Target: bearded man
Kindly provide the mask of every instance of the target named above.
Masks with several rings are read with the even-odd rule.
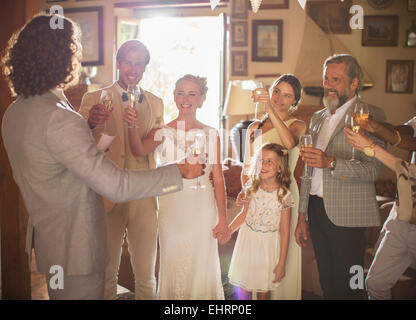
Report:
[[[295,235],[299,245],[305,246],[310,232],[314,248],[324,299],[363,299],[363,286],[356,287],[351,279],[364,264],[365,242],[365,227],[378,226],[380,222],[374,182],[377,178],[382,166],[380,162],[360,151],[355,150],[355,157],[360,162],[351,162],[352,150],[344,133],[345,119],[347,115],[352,116],[356,103],[359,102],[358,93],[361,87],[363,75],[361,67],[353,56],[343,54],[330,57],[324,63],[323,77],[324,95],[323,103],[326,108],[318,111],[311,117],[310,128],[314,143],[312,148],[302,148],[301,153],[302,160],[309,166],[312,178],[302,180],[300,197],[298,222]],[[369,106],[370,115],[378,121],[385,121],[384,111],[374,106]],[[386,144],[378,138],[370,136],[373,141],[385,148]]]

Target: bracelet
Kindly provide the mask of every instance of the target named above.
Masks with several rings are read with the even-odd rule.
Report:
[[[391,145],[395,147],[399,145],[402,140],[401,136],[398,130],[394,130],[397,136],[397,138],[398,138],[396,143],[394,144]]]

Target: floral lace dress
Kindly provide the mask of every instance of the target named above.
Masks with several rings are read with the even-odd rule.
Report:
[[[274,276],[273,271],[279,260],[280,248],[280,225],[281,211],[294,206],[290,191],[285,195],[281,203],[278,202],[277,195],[277,191],[269,192],[259,188],[251,200],[249,206],[245,222],[239,230],[231,261],[229,272],[229,279],[231,284],[238,286],[248,291],[266,292],[276,288],[280,283],[272,283]]]

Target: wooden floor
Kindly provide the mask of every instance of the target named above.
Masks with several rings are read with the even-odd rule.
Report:
[[[35,255],[33,254],[31,269],[31,294],[32,300],[48,300],[49,298],[46,285],[45,276],[39,273],[36,268]],[[118,284],[117,291],[117,299],[122,300],[134,300],[134,293],[127,289],[119,285]],[[308,291],[303,291],[302,296],[303,300],[319,300],[323,299],[320,296]],[[232,290],[231,285],[227,284],[228,285],[224,285],[224,290],[226,294],[226,299],[234,299],[233,292],[228,291]],[[231,258],[226,255],[221,254],[222,259],[228,260]],[[227,251],[227,245],[222,249]],[[228,261],[222,261],[222,264],[230,262]]]

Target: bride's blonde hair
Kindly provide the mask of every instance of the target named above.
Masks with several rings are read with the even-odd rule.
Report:
[[[280,172],[275,177],[276,181],[282,190],[282,192],[277,192],[277,197],[280,204],[289,190],[291,179],[290,177],[291,173],[289,167],[288,154],[288,150],[282,146],[278,144],[274,143],[264,143],[258,150],[252,160],[248,176],[249,178],[245,186],[247,187],[246,194],[246,199],[251,199],[252,195],[256,193],[260,187],[261,181],[259,174],[258,165],[262,159],[262,151],[265,150],[273,151],[277,156],[280,168]]]

